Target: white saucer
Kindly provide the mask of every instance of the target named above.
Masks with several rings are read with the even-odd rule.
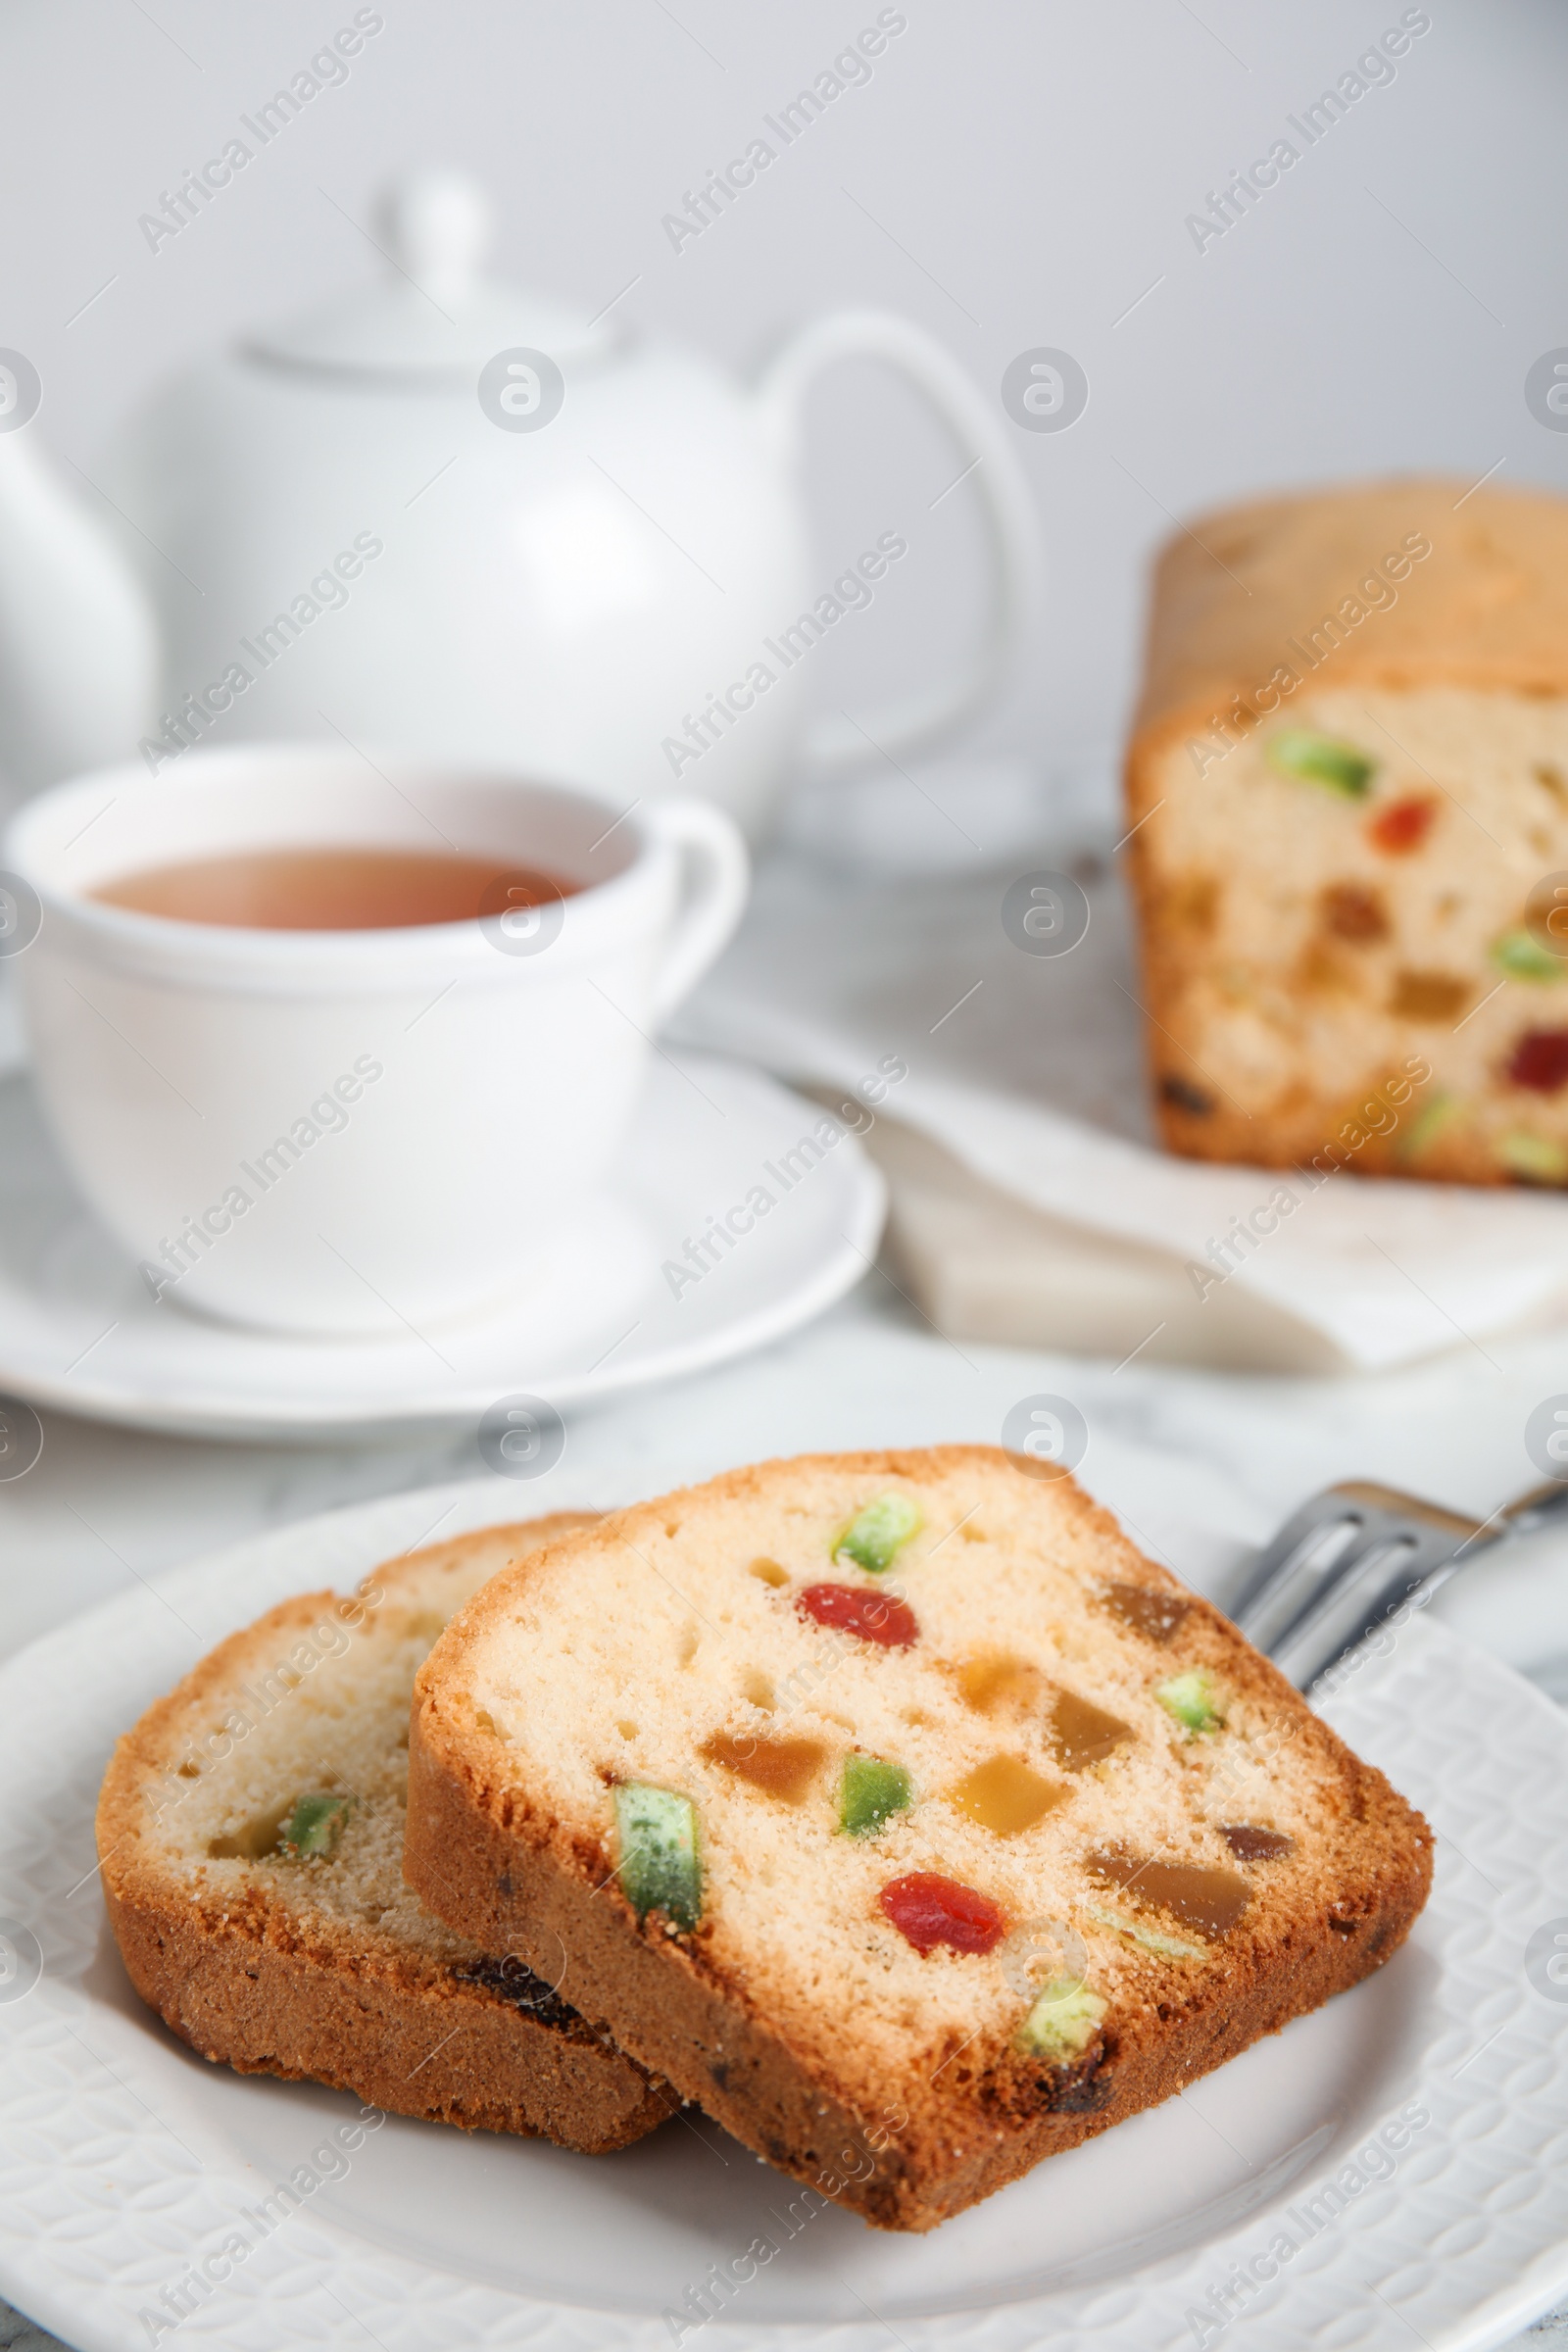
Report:
[[[303,1341],[223,1325],[152,1298],[131,1261],[77,1200],[44,1130],[26,1072],[0,1078],[0,1393],[110,1422],[227,1439],[336,1439],[397,1425],[476,1422],[500,1399],[524,1394],[560,1407],[698,1370],[763,1345],[818,1314],[853,1285],[874,1258],[885,1211],[885,1185],[852,1135],[800,1152],[825,1114],[773,1081],[710,1055],[659,1056],[620,1174],[609,1199],[587,1201],[554,1248],[539,1285],[472,1320],[388,1338]],[[775,1202],[727,1252],[688,1261],[686,1245],[761,1184]]]
[[[0,1912],[13,1965],[0,1979],[0,2291],[85,2352],[132,2352],[150,2341],[210,2352],[294,2352],[307,2343],[395,2352],[667,2352],[690,2293],[763,2234],[778,2251],[711,2324],[679,2336],[695,2352],[1169,2352],[1198,2342],[1230,2351],[1484,2352],[1521,2328],[1568,2285],[1562,2189],[1568,1990],[1548,1976],[1552,1934],[1568,1933],[1568,1721],[1506,1667],[1428,1619],[1411,1622],[1385,1658],[1366,1662],[1324,1711],[1428,1814],[1438,1844],[1433,1899],[1388,1968],[1148,2113],[1060,2157],[922,2239],[883,2235],[803,2194],[696,2114],[609,2158],[393,2118],[356,2140],[354,2096],[208,2066],[170,2034],[133,1996],[105,1926],[91,1835],[94,1794],[114,1738],[216,1640],[293,1591],[351,1584],[389,1552],[497,1517],[494,1479],[380,1500],[277,1531],[158,1580],[47,1636],[0,1671],[8,1763],[0,1788]],[[530,1509],[625,1500],[626,1480],[584,1481],[564,1464],[537,1480]],[[247,2259],[211,2264],[240,2227]]]

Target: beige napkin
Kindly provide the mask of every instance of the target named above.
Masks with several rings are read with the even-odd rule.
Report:
[[[1324,1334],[1233,1284],[1200,1301],[1182,1261],[1167,1251],[1102,1235],[1037,1209],[972,1173],[940,1144],[884,1116],[862,1139],[889,1180],[891,1205],[886,1249],[892,1271],[925,1318],[949,1337],[1103,1356],[1180,1362],[1213,1368],[1321,1373],[1348,1369],[1345,1356]]]

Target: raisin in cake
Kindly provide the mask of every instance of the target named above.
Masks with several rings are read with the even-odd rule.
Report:
[[[1198,1156],[1492,1183],[1568,1183],[1568,502],[1548,495],[1419,479],[1262,502],[1200,518],[1166,549],[1156,569],[1145,687],[1128,761],[1129,822],[1158,1124],[1170,1149]]]
[[[583,2023],[548,1983],[514,1959],[493,1960],[422,1910],[401,1876],[410,1699],[416,1671],[455,1607],[545,1538],[586,1522],[565,1513],[531,1525],[490,1530],[386,1564],[351,1599],[323,1592],[287,1600],[217,1648],[120,1741],[99,1800],[98,1838],[109,1919],[135,1989],[200,2054],[239,2070],[321,2081],[394,2113],[549,2137],[595,2154],[649,2132],[676,2104],[668,2090]]]
[[[1431,1843],[1423,1821],[1212,1608],[1142,1556],[1081,1491],[986,1447],[773,1461],[620,1513],[518,1562],[457,1617],[421,1671],[416,1690],[405,1872],[430,1908],[477,1943],[545,1963],[565,1950],[564,1995],[761,2156],[890,2229],[923,2230],[1181,2085],[1384,1963],[1428,1893]]]

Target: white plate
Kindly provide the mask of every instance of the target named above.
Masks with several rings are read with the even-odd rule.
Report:
[[[681,2338],[710,2352],[936,2352],[961,2338],[966,2352],[1156,2352],[1200,2340],[1190,2315],[1288,2231],[1300,2251],[1246,2303],[1245,2352],[1426,2344],[1432,2352],[1482,2352],[1521,2327],[1568,2284],[1564,2203],[1568,2001],[1525,1949],[1568,1905],[1568,1721],[1511,1672],[1435,1624],[1417,1621],[1337,1697],[1334,1719],[1426,1811],[1438,1834],[1437,1889],[1408,1945],[1377,1976],[1152,2112],[1060,2158],[922,2240],[877,2234],[834,2207],[803,2220],[800,2192],[695,2115],[606,2160],[392,2118],[351,2153],[313,2167],[312,2153],[360,2115],[352,2097],[211,2069],[172,2039],[135,2001],[105,1933],[90,1837],[94,1793],[113,1736],[217,1638],[292,1590],[351,1580],[396,1548],[495,1516],[490,1483],[383,1500],[270,1535],[136,1592],[38,1642],[1,1673],[0,1910],[37,1936],[43,1974],[0,1987],[0,2290],[86,2352],[125,2352],[172,2337],[147,2321],[167,2287],[191,2306],[177,2338],[240,2352],[291,2352],[311,2341],[412,2352],[520,2345],[543,2352],[669,2352],[668,2311],[765,2233],[780,2249],[712,2325]],[[1344,2169],[1411,2105],[1425,2114],[1381,2182]],[[334,2173],[268,2234],[242,2221],[301,2169]],[[179,2283],[238,2228],[255,2248],[208,2299]],[[556,1472],[532,1490],[540,1508],[625,1498]],[[1315,2230],[1302,2219],[1337,2180],[1342,2209]]]
[[[41,1124],[30,1079],[17,1071],[0,1080],[0,1391],[102,1420],[226,1439],[332,1438],[398,1425],[476,1420],[501,1396],[527,1393],[561,1406],[688,1373],[766,1344],[824,1310],[868,1268],[886,1210],[884,1182],[851,1134],[815,1158],[797,1149],[825,1115],[772,1080],[711,1056],[660,1054],[612,1196],[588,1202],[555,1247],[538,1289],[477,1319],[382,1340],[298,1340],[250,1332],[155,1301],[131,1262],[76,1200]],[[775,1202],[728,1251],[689,1280],[661,1270],[760,1184]]]

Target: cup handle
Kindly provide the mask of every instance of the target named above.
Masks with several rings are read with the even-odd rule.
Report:
[[[662,1022],[688,995],[732,936],[748,899],[751,863],[743,836],[731,819],[715,807],[687,797],[647,803],[642,813],[647,834],[675,848],[687,867],[686,898],[676,916],[653,989],[655,1022]]]
[[[916,751],[952,733],[1003,691],[1033,633],[1040,607],[1041,549],[1030,490],[1004,427],[972,380],[935,340],[902,318],[873,311],[847,311],[817,319],[789,341],[773,360],[757,388],[765,425],[786,460],[797,458],[805,395],[818,372],[843,357],[873,358],[906,377],[929,401],[962,458],[974,460],[973,482],[980,504],[991,555],[992,612],[975,653],[957,675],[869,714],[861,728],[833,713],[818,719],[807,735],[805,754],[819,772],[838,772],[866,762],[868,736],[877,750],[897,755]]]

